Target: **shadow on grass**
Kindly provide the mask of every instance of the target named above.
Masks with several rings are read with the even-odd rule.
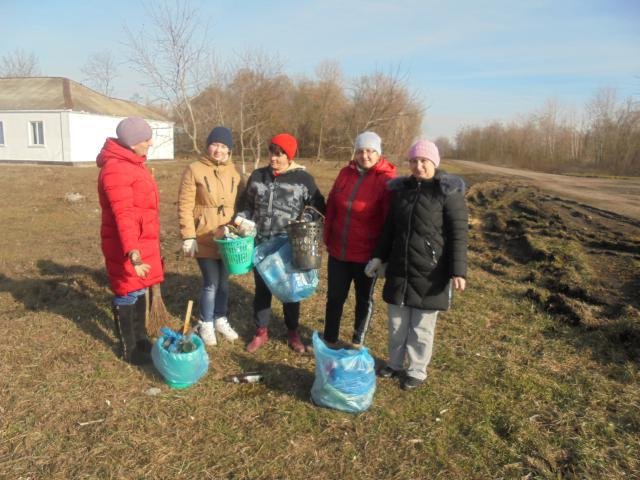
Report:
[[[83,266],[69,266],[61,265],[49,260],[40,260],[36,263],[42,277],[38,278],[12,279],[0,273],[0,290],[11,294],[15,300],[21,302],[27,310],[35,312],[41,311],[50,312],[67,318],[75,323],[86,333],[94,337],[110,348],[115,351],[115,343],[108,332],[113,331],[113,324],[109,310],[109,295],[107,290],[98,285],[106,284],[106,273]]]
[[[618,365],[623,366],[630,362],[640,362],[640,317],[636,316],[620,317],[596,328],[587,329],[581,326],[566,324],[559,324],[547,328],[544,333],[547,338],[560,339],[572,345],[577,349],[588,352],[593,359],[604,365]]]
[[[29,278],[13,279],[0,273],[0,292],[8,292],[17,301],[23,304],[26,310],[34,312],[50,312],[64,317],[75,323],[82,332],[96,339],[117,355],[117,345],[111,308],[113,295],[109,289],[107,276],[104,269],[95,269],[80,265],[65,265],[49,260],[37,260],[36,265],[40,274],[38,278]],[[189,299],[196,299],[195,314],[202,281],[200,275],[178,274],[167,272],[162,287],[164,302],[169,312],[177,318],[184,317],[183,309]],[[250,312],[250,299],[253,295],[231,279],[231,287],[230,310],[234,310],[239,317],[245,315],[247,303]],[[249,336],[249,328],[244,327],[245,335]]]
[[[298,366],[287,364],[277,360],[271,361],[253,356],[236,353],[231,357],[239,366],[242,372],[259,372],[262,376],[262,383],[269,389],[295,398],[304,402],[310,402],[310,392],[315,376],[313,371]]]
[[[302,355],[291,352],[283,358],[283,354],[267,353],[268,357],[260,353],[255,355],[244,352],[233,352],[230,356],[232,362],[238,366],[239,371],[227,373],[241,373],[256,372],[262,376],[262,382],[269,390],[292,397],[304,402],[311,403],[311,390],[316,374],[315,370],[316,366],[315,356],[312,350]],[[276,342],[281,341],[286,343],[286,339],[276,337],[268,342]],[[374,357],[377,366],[384,365],[382,361]],[[303,332],[303,337],[306,341],[311,335],[309,330],[309,337]],[[301,331],[307,331],[301,327]]]

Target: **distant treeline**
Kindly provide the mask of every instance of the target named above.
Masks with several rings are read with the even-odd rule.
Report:
[[[285,131],[297,136],[299,144],[299,156],[310,158],[333,158],[350,156],[355,135],[366,130],[372,130],[382,136],[384,153],[393,155],[405,150],[420,133],[423,115],[423,105],[408,88],[405,79],[397,73],[377,72],[348,81],[344,80],[337,63],[324,61],[316,70],[316,78],[292,78],[281,71],[277,61],[263,56],[244,59],[242,65],[229,72],[212,76],[215,80],[175,111],[177,129],[176,140],[177,150],[186,152],[202,150],[208,132],[214,125],[225,125],[233,131],[235,139],[234,155],[250,162],[257,162],[261,155],[266,155],[268,139],[274,134]]]
[[[509,124],[494,123],[484,127],[467,127],[457,133],[455,148],[443,138],[439,141],[447,156],[496,164],[550,172],[603,173],[618,175],[640,175],[640,105],[630,99],[619,103],[613,90],[600,90],[586,107],[584,117],[579,119],[577,115],[561,114],[557,102],[549,101],[541,112],[534,114],[523,120]]]

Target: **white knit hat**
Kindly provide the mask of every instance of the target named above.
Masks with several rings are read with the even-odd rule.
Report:
[[[378,154],[382,154],[381,142],[381,138],[375,133],[370,131],[365,131],[357,136],[355,141],[354,148],[356,151],[362,149],[368,149],[375,150]]]

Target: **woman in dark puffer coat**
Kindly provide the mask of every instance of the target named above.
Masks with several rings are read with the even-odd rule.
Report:
[[[235,220],[241,231],[248,222],[257,232],[256,240],[257,244],[277,236],[286,234],[286,225],[291,221],[298,219],[303,213],[306,206],[312,206],[324,215],[325,209],[325,200],[311,175],[305,171],[305,167],[295,162],[294,158],[297,152],[297,139],[288,133],[281,133],[271,138],[269,146],[270,165],[254,170],[248,180],[246,189],[239,202],[242,208]],[[272,293],[258,271],[254,268],[255,292],[253,303],[253,315],[256,328],[256,333],[246,348],[248,352],[254,353],[268,341],[268,326],[271,316]],[[299,332],[300,302],[283,303],[283,313],[286,326],[289,346],[297,353],[304,353],[306,348],[301,339]]]
[[[145,164],[147,153],[152,144],[152,129],[142,118],[130,117],[119,122],[116,130],[117,138],[108,138],[97,158],[97,164],[100,169],[98,184],[99,201],[102,209],[101,244],[111,288],[115,295],[112,306],[117,334],[120,341],[122,358],[126,361],[135,364],[149,363],[151,346],[145,331],[145,300],[144,295],[146,288],[164,280],[160,249],[159,200],[157,185]]]
[[[395,377],[402,371],[406,355],[410,363],[401,387],[406,390],[418,387],[426,378],[426,369],[431,358],[437,312],[451,308],[452,288],[463,291],[466,283],[468,222],[468,214],[464,196],[465,186],[462,178],[436,170],[440,160],[437,145],[422,139],[412,146],[408,154],[412,176],[400,177],[389,182],[389,188],[394,194],[382,235],[371,260],[365,270],[369,275],[375,275],[383,263],[387,263],[383,299],[388,303],[389,329],[389,362],[379,372],[380,377]]]

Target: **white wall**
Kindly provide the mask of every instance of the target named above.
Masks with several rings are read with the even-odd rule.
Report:
[[[65,112],[68,117],[69,127],[70,161],[75,163],[88,162],[95,162],[96,157],[100,151],[107,137],[115,137],[115,130],[117,125],[122,118],[118,117],[105,116],[72,112]]]
[[[18,112],[4,111],[0,113],[0,120],[3,124],[4,136],[4,145],[0,147],[0,161],[67,162],[69,157],[65,155],[65,142],[62,138],[67,134],[63,130],[63,124],[61,120],[62,112],[22,111]],[[31,133],[30,121],[43,121],[44,145],[30,145]]]
[[[4,145],[0,145],[0,161],[12,161],[72,163],[94,162],[107,137],[115,137],[116,126],[125,117],[116,117],[65,111],[4,111],[0,113],[4,136]],[[174,159],[173,124],[169,122],[147,120],[152,128],[154,145],[149,152],[148,159]],[[44,130],[44,145],[30,145],[31,133],[30,121],[42,121]]]
[[[173,123],[147,120],[153,130],[153,145],[150,150],[148,156],[149,159],[174,159],[174,132]]]
[[[68,112],[71,153],[70,157],[72,162],[76,163],[85,162],[94,162],[107,137],[115,137],[117,124],[125,117],[115,117],[75,112]],[[153,131],[153,141],[154,145],[150,150],[148,156],[149,160],[158,159],[174,159],[173,134],[173,123],[147,120]]]

